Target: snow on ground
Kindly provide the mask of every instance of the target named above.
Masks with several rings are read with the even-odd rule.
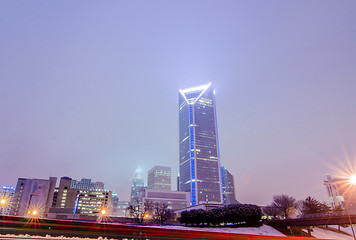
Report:
[[[345,234],[333,232],[333,231],[317,227],[314,227],[312,232],[312,236],[319,239],[332,239],[349,240],[354,240],[354,238]]]
[[[174,226],[148,226],[150,227],[154,227],[172,229],[188,230],[197,231],[209,231],[227,233],[244,234],[259,235],[280,236],[286,236],[280,232],[272,227],[267,225],[263,225],[260,227],[240,227],[236,228],[222,227],[218,228],[200,227],[194,227]]]
[[[267,225],[263,225],[260,227],[248,227],[232,228],[224,227],[220,228],[198,227],[171,226],[146,226],[149,227],[184,230],[199,231],[209,231],[226,233],[245,234],[258,235],[281,236],[285,236],[285,235],[273,228]],[[315,227],[313,229],[312,236],[318,239],[332,239],[349,240],[353,240],[352,234],[351,237],[341,233],[337,233],[331,230]],[[15,239],[19,237],[23,239],[24,238],[30,240],[33,238],[38,239],[69,240],[107,240],[109,239],[100,237],[96,239],[92,238],[62,237],[52,237],[48,235],[45,237],[40,236],[20,235],[9,235],[11,234],[2,235],[0,234],[1,237],[6,237],[10,239]],[[352,233],[350,228],[341,228],[342,231],[348,232]],[[337,229],[337,226],[329,226],[329,228]]]
[[[340,230],[349,234],[352,235],[352,230],[350,226],[346,226],[348,227],[340,227]],[[327,227],[332,228],[337,230],[338,229],[338,225],[330,225]],[[354,231],[356,231],[356,229],[355,225],[353,225]]]
[[[149,227],[161,228],[172,229],[186,230],[197,231],[205,231],[220,232],[225,233],[244,234],[259,235],[280,236],[286,236],[272,227],[265,225],[260,226],[262,227],[247,227],[231,228],[227,227],[215,228],[202,227],[202,228],[198,227],[194,227],[174,226],[146,226]],[[50,238],[57,239],[62,240],[60,239],[73,240],[83,240],[83,238],[76,238],[54,237],[49,237],[51,236],[44,237],[40,237],[36,236],[35,239],[41,238],[46,239]],[[31,237],[33,236],[27,235],[22,235],[29,239],[33,238]],[[11,236],[15,237],[17,235],[6,235],[7,236]],[[100,240],[104,240],[106,239],[100,238],[97,239]],[[4,236],[4,235],[0,235],[0,236]]]

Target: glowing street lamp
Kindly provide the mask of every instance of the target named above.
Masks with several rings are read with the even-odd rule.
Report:
[[[6,208],[7,202],[8,202],[6,198],[1,198],[0,201],[0,214],[3,214],[4,209]]]
[[[351,217],[348,209],[348,202],[345,201],[345,208],[347,212],[349,220],[353,235],[354,239],[355,240],[356,240],[356,238],[354,230],[352,223]],[[356,186],[356,175],[353,175],[349,177],[348,181],[350,185],[350,192],[353,188],[355,184]],[[351,196],[352,192],[350,194]]]
[[[102,215],[104,215],[108,212],[104,209],[103,209],[100,211]]]
[[[356,175],[352,175],[349,180],[349,183],[353,185],[355,185],[356,183]]]
[[[39,214],[38,210],[32,210],[34,211],[29,211],[28,210],[27,215],[29,215],[34,217]]]

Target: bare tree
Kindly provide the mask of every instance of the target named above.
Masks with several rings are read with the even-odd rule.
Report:
[[[131,216],[134,217],[137,223],[142,224],[145,218],[147,218],[149,214],[151,214],[153,206],[153,204],[152,202],[147,200],[143,202],[142,202],[137,198],[135,198],[133,203],[130,203],[130,204],[127,209],[129,210]]]
[[[266,207],[268,212],[272,213],[273,211],[273,215],[271,216],[279,216],[284,218],[287,217],[287,210],[292,207],[295,208],[297,208],[297,202],[295,198],[287,195],[276,195],[273,198],[273,200],[272,204]]]
[[[159,224],[163,224],[163,223],[173,217],[173,212],[172,210],[168,208],[168,204],[163,203],[163,204],[158,203],[160,202],[155,202],[153,205],[153,211],[154,217],[157,221]]]

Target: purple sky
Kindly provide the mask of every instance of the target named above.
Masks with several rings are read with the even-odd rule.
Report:
[[[216,92],[221,161],[235,177],[237,199],[244,203],[269,204],[274,194],[289,194],[301,200],[309,196],[322,200],[328,200],[323,181],[327,173],[338,174],[333,167],[342,168],[348,156],[353,166],[356,158],[356,1],[315,0],[281,1],[163,1],[56,1],[0,1],[0,185],[15,185],[18,177],[41,178],[68,176],[76,179],[91,178],[95,181],[104,181],[107,187],[117,192],[121,200],[128,200],[131,181],[135,169],[139,166],[146,172],[154,165],[172,166],[174,188],[178,165],[178,89],[212,82]]]

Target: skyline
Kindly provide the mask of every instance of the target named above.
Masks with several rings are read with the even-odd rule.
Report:
[[[222,3],[213,1],[164,1],[140,2],[140,7],[130,2],[112,1],[98,4],[81,1],[66,3],[37,1],[25,2],[9,1],[0,3],[0,27],[2,34],[0,41],[0,185],[15,185],[18,178],[43,178],[68,176],[75,179],[89,178],[104,182],[106,187],[115,191],[121,200],[129,200],[131,181],[136,168],[140,167],[146,172],[155,165],[172,167],[172,178],[178,173],[178,90],[212,82],[216,91],[217,122],[219,130],[221,164],[234,175],[237,200],[243,203],[269,204],[275,194],[287,194],[302,200],[309,195],[323,201],[329,200],[323,183],[328,173],[337,178],[338,169],[355,167],[356,155],[356,111],[354,105],[356,101],[356,45],[356,17],[353,10],[356,6],[355,1],[281,1],[255,2],[226,1]]]

